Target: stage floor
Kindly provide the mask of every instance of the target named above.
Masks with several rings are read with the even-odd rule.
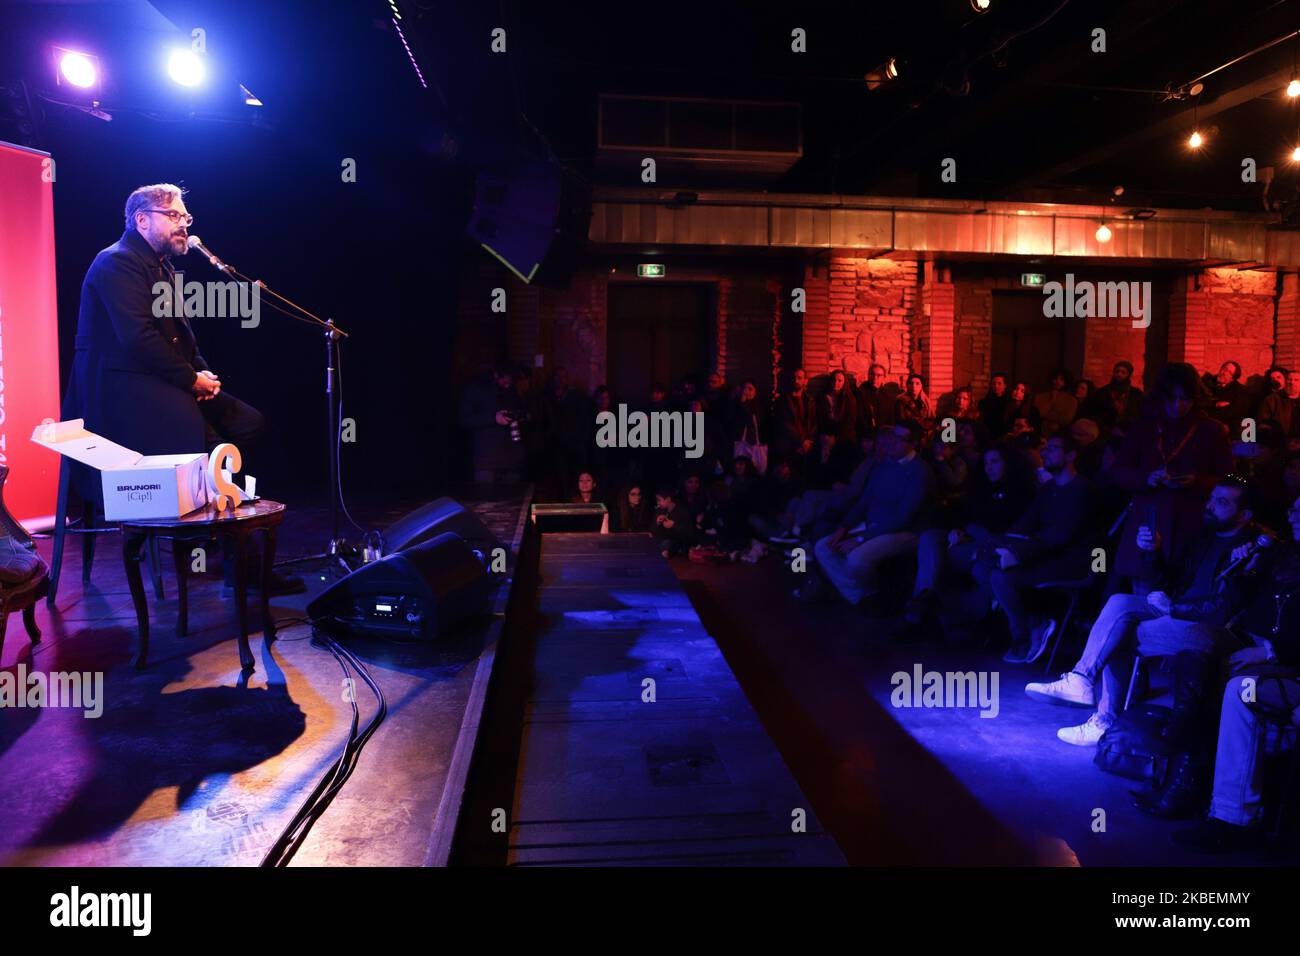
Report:
[[[12,615],[0,669],[14,673],[19,664],[44,671],[103,672],[103,716],[54,708],[0,710],[0,865],[256,865],[345,744],[351,717],[339,665],[327,649],[312,646],[307,625],[285,626],[269,650],[258,631],[250,636],[258,667],[246,687],[240,683],[232,599],[218,573],[191,580],[188,638],[175,638],[176,596],[169,555],[163,558],[166,601],[158,602],[146,577],[152,622],[150,664],[142,673],[131,667],[137,627],[122,567],[119,534],[99,535],[92,583],[82,588],[79,538],[71,537],[55,611],[38,608],[43,641],[30,646],[17,615]],[[454,788],[468,756],[459,745],[468,707],[478,706],[500,623],[498,616],[457,640],[432,646],[367,642],[350,644],[385,691],[387,719],[364,750],[355,772],[294,858],[293,865],[418,865],[446,858],[460,793],[442,799],[450,775]],[[324,510],[291,507],[281,531],[279,559],[312,552],[329,535]],[[523,493],[490,491],[473,507],[503,542],[516,539]],[[309,594],[272,600],[277,619],[297,618],[322,581],[307,574]],[[363,527],[382,527],[421,501],[383,511],[352,508]],[[369,691],[359,683],[356,695],[363,724],[374,708]],[[49,560],[51,541],[42,538],[39,551]]]

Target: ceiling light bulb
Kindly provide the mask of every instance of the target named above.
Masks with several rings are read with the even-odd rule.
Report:
[[[1100,243],[1108,243],[1112,238],[1112,230],[1103,222],[1096,231],[1095,236],[1096,240]]]
[[[1188,146],[1193,149],[1201,148],[1204,140],[1199,131],[1194,131],[1190,136],[1188,140]]]
[[[1296,146],[1291,155],[1291,160],[1294,162],[1300,162],[1300,146]]]
[[[1292,78],[1286,88],[1287,95],[1292,98],[1300,96],[1300,78]]]

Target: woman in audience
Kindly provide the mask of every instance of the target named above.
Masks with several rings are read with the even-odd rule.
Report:
[[[596,491],[597,481],[592,471],[588,470],[579,471],[575,493],[571,499],[571,503],[599,503],[600,499]]]
[[[925,380],[919,373],[912,373],[906,380],[905,391],[897,400],[895,406],[895,421],[913,421],[920,425],[926,431],[933,426],[935,416],[932,404],[925,390]]]
[[[847,386],[847,375],[841,370],[835,370],[831,375],[829,388],[818,403],[818,429],[820,449],[819,459],[824,471],[836,478],[837,465],[851,456],[857,433],[856,418],[858,403],[856,396]],[[837,447],[843,450],[836,454]]]
[[[621,532],[647,532],[653,529],[653,516],[649,503],[640,486],[635,484],[626,488],[619,500],[617,520],[617,530]]]

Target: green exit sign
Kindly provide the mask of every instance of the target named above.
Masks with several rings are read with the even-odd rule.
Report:
[[[655,263],[642,263],[637,265],[637,276],[650,278],[663,277],[666,275],[666,269],[663,264]]]
[[[1025,273],[1021,275],[1021,282],[1022,286],[1040,288],[1046,284],[1046,275],[1039,273]]]

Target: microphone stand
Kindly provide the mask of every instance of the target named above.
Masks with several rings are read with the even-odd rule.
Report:
[[[277,567],[323,560],[327,567],[344,575],[353,572],[346,556],[356,554],[357,549],[349,545],[340,530],[340,507],[342,496],[339,456],[341,401],[339,377],[339,343],[350,335],[335,325],[332,319],[323,319],[271,289],[261,280],[252,280],[215,256],[202,252],[213,267],[226,274],[253,285],[300,313],[296,315],[274,301],[267,302],[271,307],[292,319],[316,326],[324,331],[326,351],[325,387],[327,410],[329,469],[331,536],[324,552],[277,562]]]

